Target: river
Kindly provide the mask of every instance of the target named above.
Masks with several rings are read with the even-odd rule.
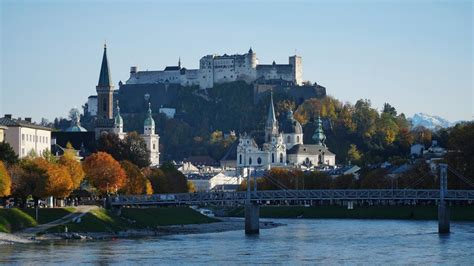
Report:
[[[257,263],[274,264],[422,264],[454,264],[471,265],[474,261],[474,223],[452,222],[450,235],[437,235],[437,221],[362,220],[328,220],[279,219],[274,221],[287,225],[261,231],[259,236],[245,236],[244,231],[232,231],[217,233],[163,236],[151,238],[109,240],[105,241],[59,241],[37,244],[0,245],[0,264],[33,264],[37,265],[52,264],[146,264],[223,264],[253,264]]]

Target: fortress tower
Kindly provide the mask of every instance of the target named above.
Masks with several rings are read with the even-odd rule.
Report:
[[[301,56],[295,55],[289,57],[289,64],[293,66],[294,72],[294,81],[297,85],[301,86],[303,82],[303,77],[302,60]]]

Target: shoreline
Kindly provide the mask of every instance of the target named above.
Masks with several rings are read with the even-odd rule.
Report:
[[[57,233],[48,233],[33,237],[30,239],[19,234],[0,233],[0,245],[5,244],[26,244],[65,240],[105,240],[119,238],[126,239],[131,238],[152,237],[156,237],[172,235],[201,234],[222,232],[244,230],[244,219],[236,217],[219,217],[220,222],[197,224],[159,226],[155,229],[132,229],[124,231],[114,232],[79,232]],[[286,224],[270,221],[260,221],[260,229],[269,229],[284,225]]]

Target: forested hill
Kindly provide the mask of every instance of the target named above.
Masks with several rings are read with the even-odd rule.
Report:
[[[199,91],[197,87],[184,87],[179,89],[178,95],[171,107],[177,108],[177,116],[173,119],[167,119],[162,113],[154,115],[160,137],[160,148],[163,155],[163,160],[178,160],[195,155],[209,155],[218,161],[236,138],[227,135],[233,130],[237,135],[244,132],[250,133],[256,137],[257,141],[261,141],[269,102],[269,94],[261,100],[259,104],[254,104],[253,86],[242,82],[234,82],[216,86],[205,93]],[[302,123],[305,136],[304,143],[312,143],[311,137],[314,131],[313,120],[318,114],[322,117],[327,138],[327,147],[336,154],[338,163],[345,163],[349,161],[356,163],[373,163],[388,160],[397,160],[405,158],[409,151],[411,144],[416,141],[430,144],[432,135],[431,131],[423,128],[412,129],[404,114],[398,114],[397,110],[388,103],[379,107],[384,111],[380,112],[370,104],[370,100],[360,100],[354,105],[342,102],[330,96],[320,99],[312,98],[299,105],[286,93],[274,93],[274,100],[278,120],[283,119],[288,110],[292,109],[295,113],[295,118]],[[124,116],[126,131],[142,130],[143,115]]]

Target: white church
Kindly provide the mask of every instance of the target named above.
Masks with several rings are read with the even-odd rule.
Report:
[[[319,116],[316,122],[317,127],[312,138],[317,144],[303,144],[303,132],[301,124],[293,118],[293,114],[290,110],[286,117],[279,126],[275,113],[272,95],[265,127],[265,142],[260,149],[253,138],[244,133],[239,139],[239,143],[237,147],[237,168],[271,169],[272,167],[307,168],[311,168],[325,166],[335,166],[335,154],[329,151],[324,142],[326,138],[322,126],[322,122]]]

